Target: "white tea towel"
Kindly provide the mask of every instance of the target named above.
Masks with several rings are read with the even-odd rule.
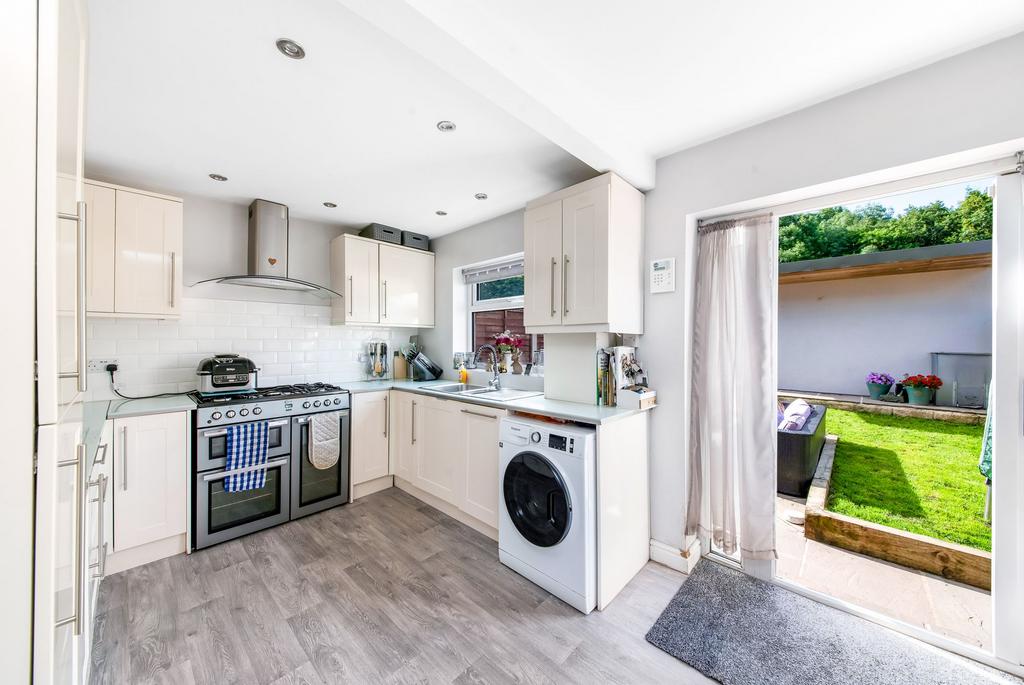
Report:
[[[339,460],[341,448],[341,432],[340,427],[342,412],[327,412],[313,416],[310,420],[308,456],[310,462],[316,469],[324,470],[333,467]]]

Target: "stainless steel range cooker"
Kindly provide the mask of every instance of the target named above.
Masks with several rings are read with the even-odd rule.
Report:
[[[200,549],[348,502],[350,475],[349,443],[350,425],[350,397],[348,391],[333,385],[317,383],[281,386],[215,394],[195,392],[190,395],[195,402],[192,469],[193,481],[192,506],[193,548]],[[248,469],[226,470],[227,426],[265,421],[268,427],[267,475],[264,487],[240,492],[225,492],[223,483],[228,476],[243,472]],[[326,412],[339,412],[341,442],[337,464],[327,469],[316,469],[309,460],[309,423],[312,416]]]

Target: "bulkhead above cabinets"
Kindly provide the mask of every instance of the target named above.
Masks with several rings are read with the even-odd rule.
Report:
[[[433,328],[435,323],[434,304],[434,253],[344,233],[331,242],[331,290],[344,294],[342,298],[332,298],[332,325],[348,324],[370,326]]]
[[[608,173],[533,201],[526,206],[524,228],[525,292],[524,305],[524,322],[528,333],[603,332],[638,334],[643,333],[643,194],[614,174]]]

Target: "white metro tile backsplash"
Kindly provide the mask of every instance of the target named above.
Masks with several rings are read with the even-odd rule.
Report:
[[[330,307],[326,305],[303,305],[193,298],[184,298],[181,320],[150,320],[90,318],[88,324],[89,357],[93,360],[117,359],[120,367],[116,375],[119,389],[127,395],[144,395],[191,390],[196,388],[195,370],[200,360],[216,353],[235,353],[252,359],[260,368],[259,385],[263,387],[287,383],[310,382],[342,383],[366,379],[365,365],[358,360],[369,339],[385,340],[392,349],[408,340],[415,330],[330,325]],[[106,371],[89,375],[89,399],[114,399]]]

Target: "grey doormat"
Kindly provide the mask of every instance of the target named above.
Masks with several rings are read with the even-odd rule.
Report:
[[[933,648],[865,620],[704,559],[700,562],[647,634],[648,642],[726,685],[966,685],[973,683],[1021,683],[1018,679]]]

